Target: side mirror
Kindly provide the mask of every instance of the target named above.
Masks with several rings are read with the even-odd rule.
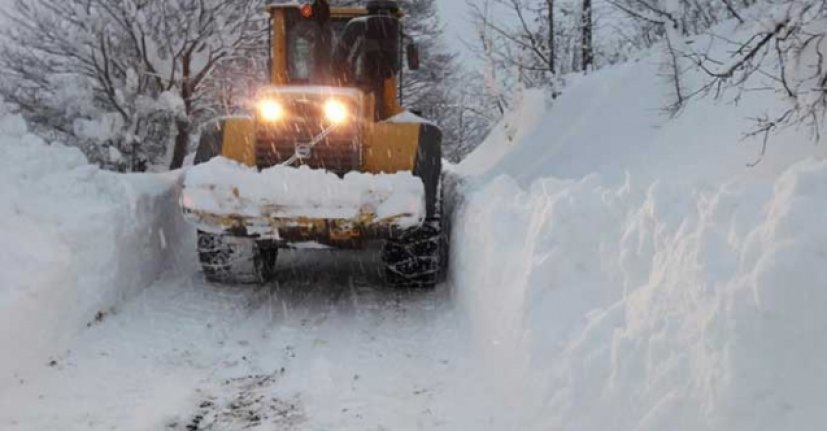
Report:
[[[409,43],[406,47],[406,53],[407,61],[409,69],[415,71],[420,69],[420,54],[419,47],[413,43]]]

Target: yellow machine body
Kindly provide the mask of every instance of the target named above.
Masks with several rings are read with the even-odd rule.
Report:
[[[377,101],[374,94],[363,93],[363,112],[361,124],[362,128],[361,132],[363,152],[363,163],[358,171],[376,173],[388,173],[413,170],[420,136],[420,123],[384,122],[382,120],[404,112],[398,98],[398,81],[395,76],[385,80],[383,97]],[[223,134],[222,156],[250,166],[256,166],[255,151],[257,128],[267,124],[261,124],[258,118],[228,118],[225,123]],[[272,61],[271,84],[274,88],[289,87],[289,72],[287,54],[287,38],[286,13],[298,6],[294,5],[285,6],[273,5],[268,8],[272,24]],[[358,7],[332,7],[331,12],[331,20],[347,20],[367,15],[367,9]],[[298,92],[283,93],[282,98],[303,98],[305,94]],[[382,116],[377,115],[378,105],[381,105]]]
[[[352,164],[345,166],[341,175],[349,171],[380,173],[413,172],[424,177],[427,199],[435,202],[439,175],[441,155],[441,134],[435,126],[424,121],[398,120],[393,118],[405,112],[400,103],[398,74],[387,77],[380,83],[373,83],[375,89],[343,84],[332,80],[321,84],[297,82],[291,71],[289,22],[310,5],[268,5],[271,27],[271,62],[270,85],[260,91],[259,100],[271,98],[290,108],[305,106],[310,103],[322,103],[324,98],[338,98],[353,110],[349,125],[338,128],[330,139],[338,139],[354,148]],[[315,241],[336,246],[351,246],[360,244],[362,240],[390,235],[393,228],[394,219],[381,220],[370,214],[362,214],[354,220],[296,219],[253,220],[243,217],[222,217],[185,209],[185,213],[202,226],[212,226],[209,230],[243,236],[250,226],[266,224],[273,229],[272,236],[288,242]],[[293,151],[290,135],[308,120],[287,109],[288,117],[278,124],[268,121],[258,112],[251,116],[226,118],[221,121],[219,150],[217,154],[245,165],[262,169],[285,162],[285,158]],[[369,14],[367,8],[351,7],[330,7],[330,22],[343,24]],[[282,150],[263,155],[269,149],[286,147]],[[429,202],[429,212],[437,205]],[[422,152],[426,146],[432,153]],[[324,167],[306,163],[314,168]]]

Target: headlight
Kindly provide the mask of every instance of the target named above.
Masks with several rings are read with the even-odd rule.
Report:
[[[330,99],[325,103],[324,108],[324,113],[327,120],[334,124],[341,124],[347,121],[350,115],[347,107],[344,103],[338,100],[334,99]]]
[[[281,120],[285,114],[285,110],[282,104],[277,101],[269,99],[267,99],[259,102],[258,106],[259,116],[264,120],[268,122],[275,122]]]

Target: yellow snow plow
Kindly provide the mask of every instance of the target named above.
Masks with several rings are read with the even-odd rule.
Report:
[[[403,56],[411,69],[419,69],[419,55],[415,44],[405,35],[400,19],[402,13],[395,1],[381,0],[367,1],[364,7],[330,7],[326,0],[309,3],[283,2],[267,6],[271,27],[271,83],[261,89],[250,115],[225,118],[203,131],[194,166],[186,175],[181,201],[183,213],[199,230],[199,256],[207,279],[218,282],[265,282],[277,276],[275,262],[279,249],[309,242],[337,248],[363,247],[375,240],[383,242],[382,256],[388,282],[395,285],[434,286],[444,271],[445,240],[442,232],[440,194],[442,133],[437,126],[403,109],[398,91],[404,74]]]

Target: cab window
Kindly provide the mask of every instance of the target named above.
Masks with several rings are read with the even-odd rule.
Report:
[[[290,11],[287,15],[288,26],[287,31],[287,63],[290,82],[298,84],[322,84],[331,77],[331,60],[333,48],[338,44],[338,39],[348,20],[344,19],[334,19],[324,26],[320,26],[317,22],[305,19],[298,15],[298,11]]]
[[[290,77],[294,80],[309,81],[313,75],[315,59],[314,50],[316,35],[317,32],[315,23],[307,22],[298,22],[290,31],[288,35],[288,64]]]

